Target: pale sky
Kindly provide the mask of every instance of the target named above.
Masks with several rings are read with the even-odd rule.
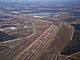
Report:
[[[67,1],[72,1],[70,0],[1,0],[0,1],[7,2],[23,2],[32,1],[30,2],[39,1],[51,1],[55,2],[56,1],[56,2]],[[80,1],[78,0],[72,0],[73,1]]]

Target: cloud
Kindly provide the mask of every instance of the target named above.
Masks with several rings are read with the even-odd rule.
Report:
[[[7,2],[25,2],[32,1],[30,2],[41,1],[47,1],[58,2],[69,1],[76,1],[74,0],[0,0],[0,1]],[[75,0],[78,1],[80,0]]]

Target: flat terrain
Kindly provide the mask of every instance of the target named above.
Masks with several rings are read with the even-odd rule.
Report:
[[[35,3],[12,3],[0,2],[0,60],[80,60],[80,2],[76,1],[72,1],[74,2],[67,2],[57,3],[51,2],[39,3],[41,2]],[[73,27],[74,25],[74,29]]]
[[[33,22],[32,24],[34,25],[32,29],[33,29],[34,34],[30,36],[20,37],[15,40],[9,41],[0,42],[0,48],[1,46],[0,53],[0,57],[1,55],[0,59],[3,60],[30,60],[34,59],[32,60],[37,60],[41,59],[42,60],[42,59],[45,60],[45,57],[47,54],[44,56],[43,56],[45,53],[52,54],[51,58],[50,59],[53,59],[53,56],[54,58],[55,56],[54,60],[55,58],[56,60],[56,56],[59,55],[62,50],[68,42],[72,39],[74,30],[73,27],[67,24],[60,24],[56,25],[58,24],[55,25],[49,21],[46,21],[39,19],[34,18],[34,19],[28,17],[24,17],[22,18],[28,19]],[[21,29],[20,33],[21,32],[23,33]],[[49,59],[49,55],[47,58],[48,59]],[[19,17],[21,16],[16,16]],[[25,31],[24,29],[23,31]]]

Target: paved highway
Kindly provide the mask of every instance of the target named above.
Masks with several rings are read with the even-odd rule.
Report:
[[[44,53],[42,57],[40,58],[43,58],[39,60],[58,60],[57,59],[60,54],[60,53],[69,41],[71,41],[73,36],[74,30],[74,28],[69,25],[62,25],[59,30],[55,38],[54,40],[53,38],[53,42],[52,42],[50,47],[49,47],[45,53],[45,55]],[[49,55],[50,55],[50,56],[49,57]],[[45,58],[46,58],[47,59],[45,59]]]
[[[54,31],[51,25],[51,27],[47,29],[44,33],[40,35],[40,37],[36,40],[27,48],[22,51],[14,60],[35,60],[38,59],[36,58],[40,56],[39,55],[43,54],[40,52],[44,52],[47,47],[49,46],[50,42],[51,41],[52,41],[51,37],[52,39],[55,34],[57,30],[55,28]],[[52,32],[53,32],[53,33],[52,34]],[[52,37],[52,35],[53,35],[53,36]],[[45,48],[45,49],[44,50],[44,48]]]

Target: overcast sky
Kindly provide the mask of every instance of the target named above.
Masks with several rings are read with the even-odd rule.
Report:
[[[54,1],[52,0],[0,0],[0,1],[11,2],[18,2],[29,1]],[[53,0],[56,1],[60,1],[58,0]]]
[[[38,1],[51,1],[55,2],[56,1],[56,2],[67,1],[72,1],[70,0],[1,0],[0,1],[7,2],[25,2],[29,1],[33,2]],[[73,1],[79,1],[77,0],[72,0]]]

